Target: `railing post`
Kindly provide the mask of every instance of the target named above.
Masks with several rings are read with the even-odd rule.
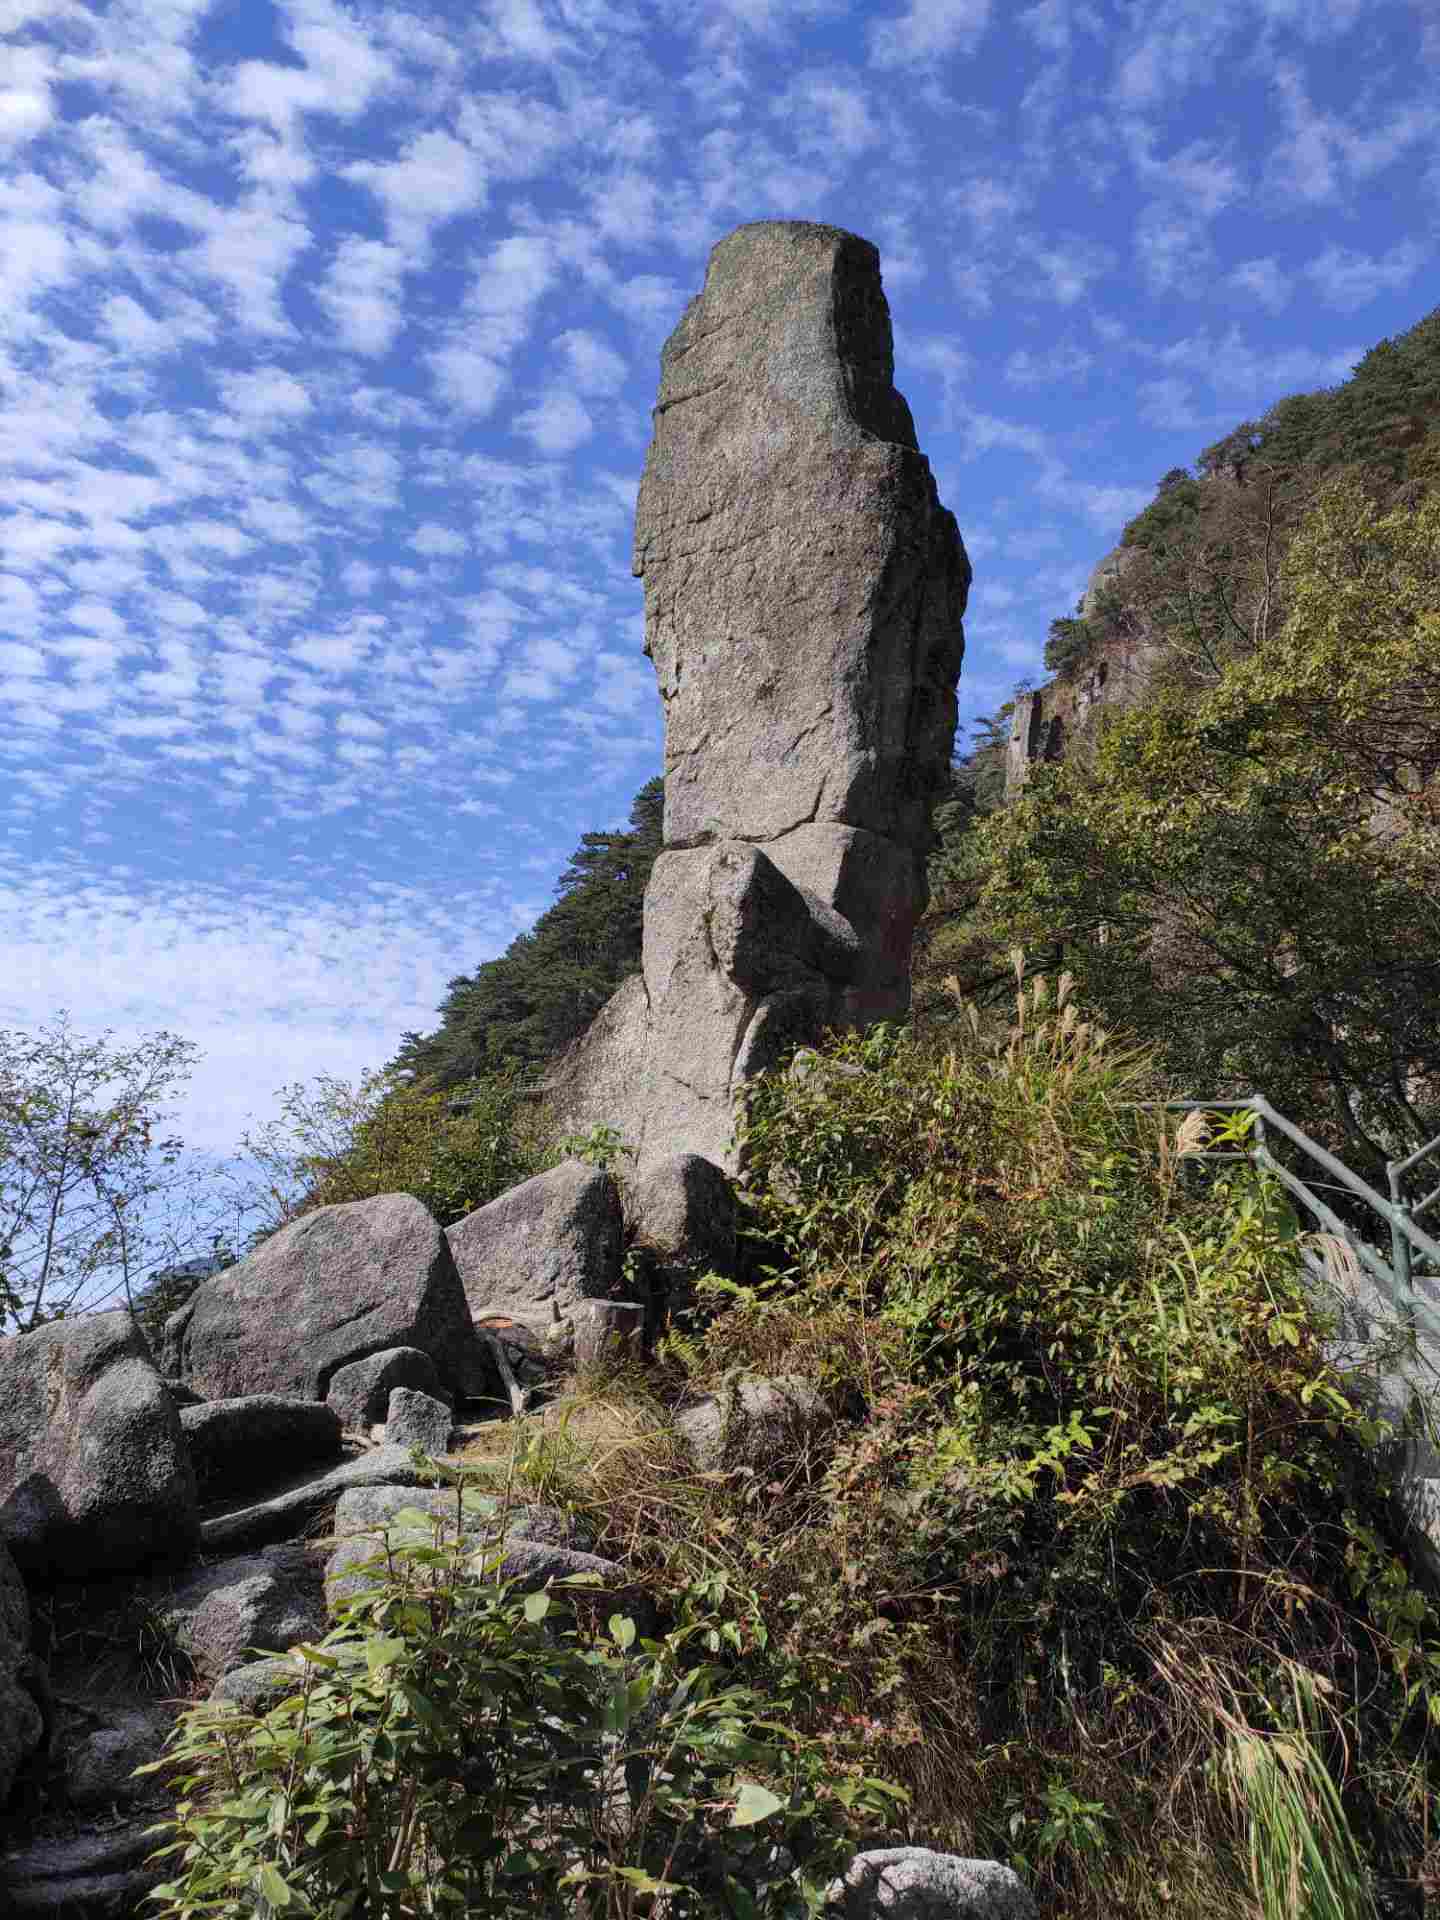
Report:
[[[1397,1305],[1407,1329],[1413,1337],[1415,1331],[1414,1298],[1411,1243],[1408,1236],[1396,1220],[1391,1219],[1392,1265],[1396,1281]],[[1403,1176],[1400,1164],[1394,1161],[1387,1161],[1387,1175],[1392,1206],[1407,1222],[1411,1214],[1403,1192]]]

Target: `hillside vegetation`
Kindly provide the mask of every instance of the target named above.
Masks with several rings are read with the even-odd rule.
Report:
[[[1201,454],[1195,474],[1167,474],[1152,505],[1126,528],[1122,566],[1088,620],[1062,623],[1070,677],[1123,639],[1143,635],[1157,662],[1149,696],[1131,710],[1098,708],[1063,763],[1035,767],[1017,804],[1003,808],[1004,716],[991,723],[959,775],[933,870],[934,896],[917,963],[917,1007],[936,1009],[950,974],[980,999],[1005,991],[1004,952],[1015,943],[1075,973],[1083,997],[1105,1018],[1154,1045],[1175,1089],[1205,1097],[1260,1088],[1369,1175],[1440,1130],[1440,931],[1436,886],[1440,687],[1440,311],[1399,339],[1373,349],[1342,388],[1286,400]]]
[[[750,1089],[743,1118],[742,1259],[733,1273],[688,1278],[654,1365],[588,1380],[453,1471],[501,1500],[557,1504],[635,1578],[627,1610],[596,1621],[582,1594],[523,1598],[428,1537],[397,1553],[319,1651],[296,1698],[265,1715],[188,1723],[167,1915],[305,1912],[395,1920],[439,1912],[803,1920],[847,1849],[904,1840],[1012,1863],[1054,1920],[1379,1920],[1440,1891],[1440,1616],[1395,1504],[1397,1451],[1365,1377],[1334,1358],[1347,1249],[1307,1238],[1280,1188],[1245,1161],[1198,1158],[1247,1136],[1164,1113],[1165,1096],[1258,1086],[1365,1171],[1440,1127],[1440,889],[1435,888],[1440,747],[1440,317],[1432,316],[1330,394],[1287,400],[1162,483],[1100,620],[1146,622],[1165,656],[1152,696],[999,806],[997,715],[942,808],[912,1023],[833,1039]],[[588,834],[535,931],[451,986],[437,1026],[359,1088],[298,1089],[268,1142],[277,1215],[402,1187],[449,1221],[574,1144],[545,1138],[525,1089],[638,963],[643,887],[659,843],[659,782],[647,785],[624,833]],[[755,1454],[697,1471],[675,1413],[747,1376],[809,1383],[808,1409]],[[624,1142],[597,1136],[581,1148],[625,1177]]]

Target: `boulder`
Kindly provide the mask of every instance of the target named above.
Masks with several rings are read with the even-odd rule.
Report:
[[[488,1314],[504,1314],[545,1324],[554,1312],[563,1315],[576,1299],[611,1295],[619,1282],[623,1229],[619,1192],[610,1174],[576,1160],[569,1160],[524,1182],[448,1228],[447,1236],[474,1320],[481,1321]]]
[[[326,1400],[347,1429],[363,1431],[386,1419],[391,1390],[402,1385],[441,1399],[444,1393],[437,1367],[429,1355],[411,1347],[398,1347],[377,1353],[339,1369],[331,1378]]]
[[[288,1539],[324,1515],[348,1489],[366,1486],[420,1487],[430,1481],[413,1463],[408,1448],[383,1446],[340,1465],[301,1476],[295,1482],[265,1498],[205,1519],[200,1525],[200,1548],[206,1554],[235,1554]]]
[[[696,1153],[677,1153],[653,1162],[626,1182],[624,1196],[625,1217],[637,1243],[652,1252],[662,1266],[726,1271],[734,1261],[736,1242],[736,1204],[731,1182],[720,1166]]]
[[[169,1863],[150,1860],[156,1846],[152,1809],[120,1826],[72,1837],[47,1837],[0,1854],[0,1910],[7,1920],[132,1920],[147,1910],[147,1896],[165,1877]]]
[[[428,1456],[441,1457],[448,1453],[452,1428],[452,1412],[449,1405],[426,1394],[404,1387],[397,1387],[390,1393],[385,1436],[387,1445],[408,1448],[419,1446]]]
[[[826,1906],[849,1920],[878,1920],[881,1915],[895,1920],[1038,1920],[1038,1907],[1014,1871],[999,1862],[963,1858],[916,1847],[899,1847],[859,1853],[844,1877],[831,1883],[826,1892]]]
[[[221,1677],[212,1688],[209,1697],[212,1703],[227,1703],[246,1713],[262,1715],[282,1700],[303,1690],[305,1673],[304,1665],[288,1658],[268,1657],[232,1669]]]
[[[152,1361],[142,1334],[127,1313],[114,1312],[59,1321],[0,1341],[0,1535],[23,1572],[46,1580],[128,1569],[186,1555],[194,1546],[197,1522],[195,1482],[177,1410]]]
[[[676,1416],[675,1426],[701,1472],[730,1471],[739,1468],[765,1470],[804,1456],[831,1421],[829,1410],[819,1390],[803,1379],[782,1377],[774,1379],[745,1378],[720,1395],[708,1396]]]
[[[426,1208],[408,1194],[392,1194],[316,1209],[273,1235],[248,1257],[205,1281],[165,1327],[165,1371],[181,1376],[208,1400],[271,1392],[322,1401],[337,1370],[370,1355],[408,1345],[431,1356],[444,1384],[451,1384],[457,1357],[474,1339],[465,1297],[446,1238]]]
[[[319,1570],[302,1547],[284,1543],[248,1556],[227,1559],[199,1573],[172,1591],[164,1605],[164,1617],[178,1644],[204,1681],[211,1683],[246,1660],[252,1650],[281,1653],[299,1641],[315,1641],[326,1631]]]
[[[211,1401],[180,1409],[181,1426],[189,1446],[201,1499],[212,1499],[258,1487],[293,1473],[303,1465],[339,1457],[343,1441],[339,1415],[325,1403],[271,1394],[260,1394]]]
[[[135,1778],[135,1770],[160,1758],[172,1723],[168,1714],[155,1709],[135,1708],[116,1712],[112,1719],[79,1737],[67,1740],[65,1756],[65,1794],[70,1807],[92,1813],[166,1797],[163,1781],[155,1774]]]
[[[32,1683],[31,1624],[28,1597],[9,1550],[0,1542],[0,1809],[4,1806],[21,1768],[41,1747],[45,1734],[45,1720]]]
[[[906,403],[893,384],[892,336],[875,247],[855,235],[811,222],[767,222],[739,227],[711,251],[704,286],[667,342],[635,525],[634,571],[645,581],[646,649],[655,667],[665,718],[665,838],[645,895],[643,975],[626,983],[554,1069],[547,1088],[559,1122],[580,1131],[601,1121],[617,1127],[642,1169],[686,1150],[736,1169],[735,1104],[746,1082],[828,1029],[903,1017],[908,1006],[910,938],[923,905],[932,805],[948,780],[970,568],[953,518],[940,503]]]
[[[647,1310],[641,1302],[587,1300],[578,1302],[573,1307],[575,1364],[581,1368],[612,1366],[641,1357]]]

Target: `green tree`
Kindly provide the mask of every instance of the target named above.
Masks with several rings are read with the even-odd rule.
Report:
[[[1208,691],[1166,694],[1115,722],[1102,738],[1093,772],[1077,765],[1037,769],[1018,805],[985,828],[986,881],[978,918],[990,952],[1013,943],[1062,956],[1102,1014],[1161,1044],[1167,1065],[1186,1089],[1202,1095],[1257,1086],[1314,1124],[1325,1114],[1334,1137],[1373,1173],[1399,1142],[1416,1143],[1440,1130],[1440,898],[1435,887],[1440,757],[1440,498],[1382,515],[1355,479],[1331,484],[1293,541],[1284,566],[1288,616],[1274,635],[1223,668]]]
[[[362,1074],[355,1083],[323,1074],[310,1086],[297,1082],[279,1090],[280,1113],[244,1139],[243,1146],[264,1177],[255,1202],[262,1219],[260,1237],[318,1207],[371,1198],[383,1193],[406,1192],[421,1200],[442,1224],[448,1226],[538,1170],[541,1156],[527,1141],[525,1098],[512,1076],[489,1076],[442,1091],[423,1087],[391,1068]]]
[[[198,1048],[170,1033],[158,1030],[128,1047],[116,1046],[109,1031],[95,1040],[82,1037],[63,1011],[40,1031],[0,1030],[0,1329],[27,1330],[104,1296],[129,1300],[161,1249],[174,1252],[174,1240],[153,1226],[154,1203],[176,1195],[195,1175],[181,1164],[181,1141],[162,1132],[166,1105],[187,1081]]]
[[[558,901],[502,955],[449,982],[437,1029],[428,1034],[407,1033],[392,1066],[434,1087],[448,1089],[481,1075],[537,1069],[580,1035],[626,976],[640,968],[643,893],[661,843],[662,782],[656,777],[642,788],[633,803],[628,830],[586,833],[557,885]]]

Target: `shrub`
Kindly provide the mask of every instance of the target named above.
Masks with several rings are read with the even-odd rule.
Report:
[[[259,1716],[206,1705],[183,1716],[166,1761],[181,1795],[165,1849],[179,1869],[155,1894],[167,1918],[296,1914],[405,1920],[415,1915],[803,1915],[845,1856],[852,1809],[878,1811],[895,1797],[879,1783],[827,1787],[820,1751],[766,1720],[758,1696],[702,1654],[709,1623],[695,1612],[664,1637],[648,1638],[620,1613],[593,1631],[578,1624],[559,1589],[524,1594],[499,1577],[500,1553],[455,1543],[429,1515],[401,1514],[370,1588],[347,1604],[338,1627],[317,1644],[298,1647],[295,1693]]]

